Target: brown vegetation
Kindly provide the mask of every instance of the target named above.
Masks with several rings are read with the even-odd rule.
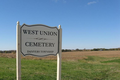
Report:
[[[87,58],[87,56],[93,56],[106,57],[120,57],[120,51],[78,51],[74,52],[62,52],[62,60],[77,60]],[[56,60],[57,58],[57,56],[51,56],[41,57],[27,56],[24,57],[22,54],[21,57],[23,59],[31,59],[44,60],[42,59],[51,60]],[[16,54],[14,53],[0,53],[0,57],[14,58],[16,58]]]

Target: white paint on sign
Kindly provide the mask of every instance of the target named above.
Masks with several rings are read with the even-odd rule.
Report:
[[[23,24],[20,29],[20,47],[21,45],[20,49],[21,53],[25,56],[26,55],[41,56],[52,55],[56,55],[58,52],[58,36],[59,38],[58,28],[56,27],[51,27],[44,25],[40,24],[36,25],[29,25]]]

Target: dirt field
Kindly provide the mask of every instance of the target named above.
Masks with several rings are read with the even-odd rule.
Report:
[[[79,51],[75,52],[62,52],[62,60],[75,60],[87,58],[87,56],[93,56],[106,57],[120,57],[120,51]],[[23,55],[20,56],[24,59],[36,59],[40,60],[45,59],[52,60],[56,60],[57,58],[57,56],[51,56],[41,57],[27,56],[24,57]],[[12,53],[0,53],[0,57],[16,58],[16,54]]]

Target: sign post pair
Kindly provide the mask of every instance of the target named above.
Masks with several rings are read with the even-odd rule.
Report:
[[[61,80],[61,57],[62,41],[62,30],[60,25],[59,24],[59,28],[55,27],[50,27],[46,25],[40,24],[33,25],[29,25],[23,24],[21,27],[18,21],[17,24],[16,32],[17,30],[16,39],[16,72],[17,80],[21,80],[21,52],[24,56],[29,55],[41,57],[51,55],[57,55],[57,80]]]

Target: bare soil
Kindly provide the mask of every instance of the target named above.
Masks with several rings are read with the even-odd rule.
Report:
[[[88,57],[86,56],[92,56],[105,57],[109,58],[110,57],[120,57],[120,51],[77,51],[75,52],[62,52],[62,60],[75,60],[84,59]],[[47,60],[56,60],[57,58],[57,56],[51,56],[41,57],[27,56],[24,57],[22,54],[21,57],[23,59],[33,59],[42,60],[46,59]],[[15,58],[16,58],[16,54],[14,53],[0,53],[0,57]]]

